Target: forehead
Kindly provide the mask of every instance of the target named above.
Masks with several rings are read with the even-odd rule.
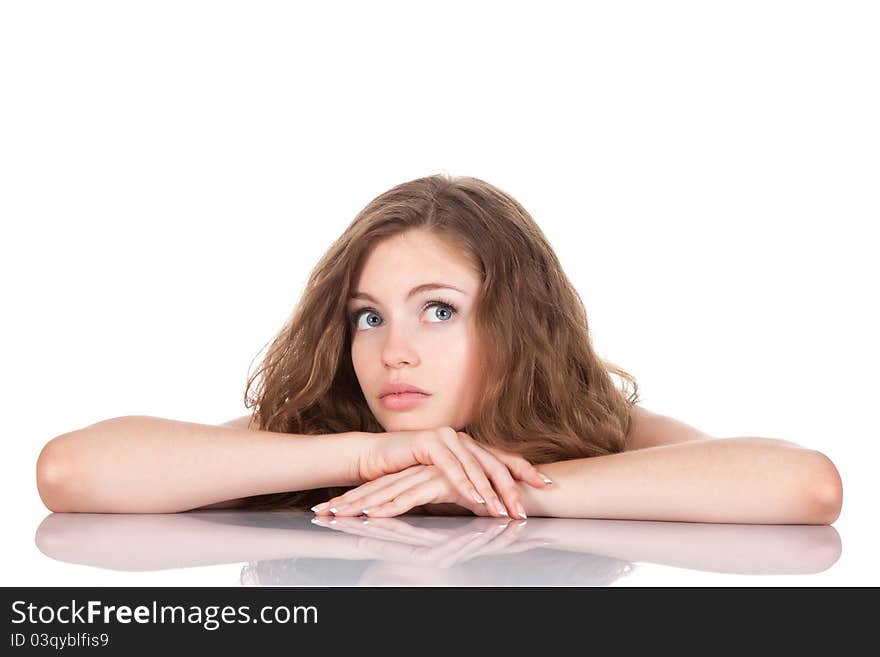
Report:
[[[466,254],[442,239],[424,231],[409,231],[385,239],[374,246],[365,259],[357,281],[359,287],[379,286],[384,283],[391,283],[394,288],[408,284],[415,285],[425,281],[441,280],[461,288],[473,290],[480,281]]]

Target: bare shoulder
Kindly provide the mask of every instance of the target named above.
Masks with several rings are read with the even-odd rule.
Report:
[[[696,440],[708,440],[717,438],[706,432],[675,418],[646,409],[638,405],[634,405],[631,410],[631,420],[630,429],[626,439],[626,451],[635,450]]]
[[[241,417],[230,420],[219,425],[220,426],[225,426],[229,427],[246,429],[250,428],[249,425],[251,419],[251,415],[246,415]]]

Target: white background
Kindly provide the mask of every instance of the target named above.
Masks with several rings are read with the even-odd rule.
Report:
[[[2,403],[6,427],[1,476],[7,515],[4,585],[63,584],[84,579],[74,566],[53,562],[34,546],[34,531],[48,512],[38,497],[34,474],[37,455],[49,438],[106,418],[136,413],[213,424],[246,414],[242,394],[249,368],[294,308],[312,266],[368,200],[400,182],[442,171],[482,178],[517,197],[543,229],[586,305],[596,350],[637,377],[643,405],[722,437],[751,435],[787,439],[829,455],[844,480],[844,508],[836,524],[844,551],[824,582],[878,585],[876,513],[878,321],[876,296],[880,166],[879,11],[872,2],[750,2],[480,3],[448,1],[442,3],[102,2],[7,2],[0,5],[0,211],[2,219]],[[215,566],[181,579],[150,579],[156,583],[218,583]]]

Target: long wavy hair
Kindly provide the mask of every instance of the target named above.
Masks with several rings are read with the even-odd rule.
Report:
[[[529,213],[513,197],[479,178],[438,174],[402,183],[374,198],[354,219],[313,268],[299,303],[272,342],[258,370],[249,375],[244,395],[246,407],[253,408],[250,429],[309,435],[356,431],[383,432],[360,388],[351,358],[351,326],[346,315],[347,300],[367,255],[380,241],[410,230],[428,231],[467,257],[482,281],[473,317],[482,348],[487,384],[471,424],[461,429],[481,444],[516,452],[534,464],[624,452],[633,406],[639,401],[637,380],[622,369],[598,356],[592,347],[587,316],[581,298],[565,274],[550,244]],[[303,509],[352,489],[345,486],[254,495],[244,500],[241,507],[256,510]],[[618,389],[610,375],[619,376],[624,385]]]

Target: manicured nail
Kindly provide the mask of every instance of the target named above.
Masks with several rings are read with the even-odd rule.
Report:
[[[551,479],[542,473],[537,473],[541,476],[544,482],[549,484],[553,483]]]
[[[472,494],[474,498],[477,502],[481,504],[485,504],[485,500],[475,491],[473,491]]]
[[[326,508],[329,504],[329,502],[325,502],[311,507],[311,511],[317,512],[322,510]]]
[[[497,511],[501,514],[505,516],[509,515],[502,503],[500,501],[496,501],[495,504]]]
[[[523,507],[521,503],[517,503],[517,509],[518,515],[519,515],[523,518],[527,518],[527,516]]]

